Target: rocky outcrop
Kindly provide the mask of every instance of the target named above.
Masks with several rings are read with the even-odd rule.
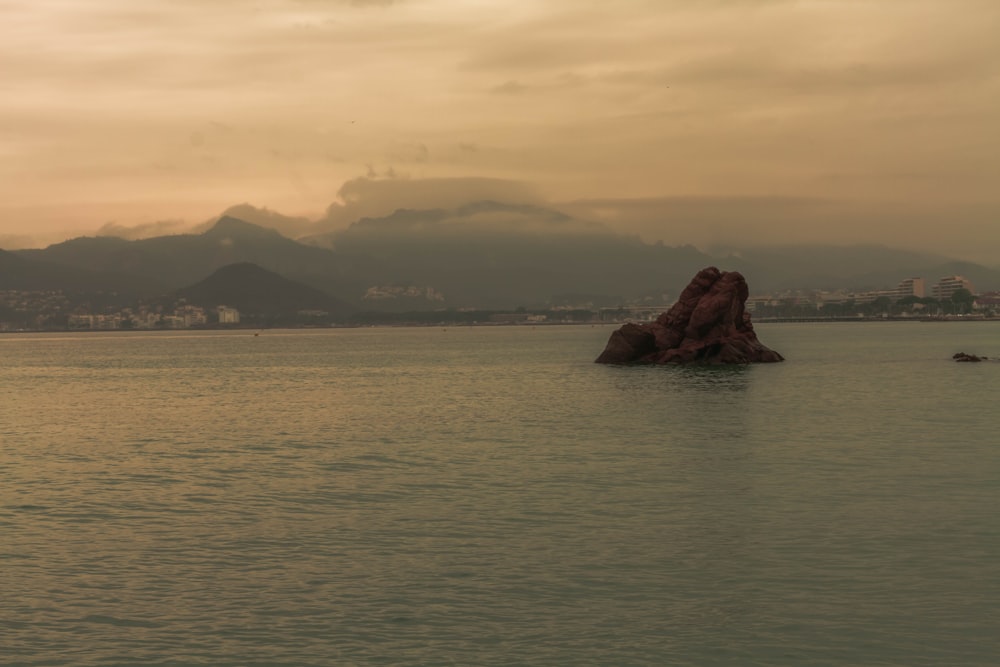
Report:
[[[679,364],[740,364],[783,361],[783,357],[758,341],[745,306],[749,291],[744,277],[739,272],[723,272],[713,266],[700,271],[683,291],[677,303],[650,324],[625,324],[612,334],[603,353],[596,359],[597,363],[624,364],[628,363]]]

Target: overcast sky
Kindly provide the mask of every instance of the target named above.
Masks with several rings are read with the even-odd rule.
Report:
[[[471,183],[498,197],[543,202],[664,242],[874,241],[943,250],[1000,265],[1000,2],[993,0],[260,0],[0,0],[0,248],[93,232],[105,225],[194,225],[240,202],[319,219],[344,191],[366,193],[370,211],[413,202],[429,206],[437,195],[419,193],[425,178],[447,202],[460,200]],[[366,177],[390,182],[379,188],[356,187]]]

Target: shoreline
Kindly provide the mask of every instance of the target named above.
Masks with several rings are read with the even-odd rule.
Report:
[[[774,317],[752,318],[752,323],[806,323],[829,322],[933,322],[983,322],[1000,321],[1000,317],[989,317],[973,315],[968,316],[954,315],[931,317],[908,317],[896,316],[874,317],[865,316],[861,317]]]
[[[570,322],[455,322],[443,321],[431,323],[411,322],[372,324],[333,324],[326,326],[282,326],[270,327],[248,326],[205,326],[181,328],[134,329],[32,329],[0,330],[0,335],[34,334],[43,333],[53,334],[150,333],[215,332],[241,332],[258,334],[267,331],[319,331],[343,329],[367,329],[452,327],[456,328],[473,327],[512,327],[605,326],[614,327],[636,322],[636,320],[625,320]],[[1000,322],[1000,317],[964,316],[942,316],[935,317],[782,317],[752,318],[752,324],[792,324],[899,322],[917,323],[994,322]]]

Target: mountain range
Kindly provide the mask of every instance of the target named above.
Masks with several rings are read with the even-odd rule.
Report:
[[[0,289],[39,290],[61,289],[67,293],[97,292],[118,294],[123,300],[174,293],[200,305],[246,304],[248,308],[290,308],[345,313],[351,310],[411,310],[453,308],[501,309],[586,304],[605,306],[638,301],[669,304],[697,271],[709,265],[743,272],[754,294],[787,289],[879,289],[893,286],[906,277],[923,276],[931,286],[940,276],[962,274],[982,290],[1000,289],[1000,269],[879,246],[796,246],[729,249],[707,253],[690,246],[655,245],[542,207],[481,201],[450,209],[400,209],[387,216],[361,219],[341,231],[293,239],[279,231],[225,215],[203,232],[130,240],[108,236],[75,238],[43,249],[0,251]]]

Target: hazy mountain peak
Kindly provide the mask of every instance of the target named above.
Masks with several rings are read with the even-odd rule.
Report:
[[[236,284],[243,285],[263,280],[271,280],[283,282],[292,282],[280,275],[264,268],[253,262],[237,262],[216,269],[212,274],[197,284],[197,286],[212,285],[225,282],[231,280],[235,280]]]
[[[211,237],[221,236],[230,237],[236,236],[241,237],[270,238],[285,238],[278,231],[270,229],[230,216],[223,216],[208,230],[202,236]]]
[[[612,233],[603,225],[578,219],[553,209],[531,204],[514,204],[493,200],[476,200],[451,208],[430,208],[424,209],[398,208],[390,214],[379,217],[365,217],[358,220],[337,236],[359,232],[377,233],[381,232],[460,235],[483,234],[547,235],[553,233]]]
[[[481,200],[464,204],[456,209],[457,215],[472,215],[482,213],[510,213],[525,216],[530,216],[554,222],[562,222],[571,221],[573,218],[559,211],[532,204],[513,204],[492,200]]]
[[[353,223],[350,227],[363,227],[367,228],[376,227],[389,229],[394,228],[415,226],[427,223],[436,223],[441,221],[450,213],[444,209],[420,209],[398,208],[388,215],[380,217],[364,217]]]
[[[196,304],[208,307],[221,304],[232,305],[245,312],[262,314],[271,313],[293,313],[300,310],[311,309],[342,313],[348,310],[343,302],[318,289],[293,280],[251,262],[237,262],[219,268],[206,278],[192,286],[179,290],[177,294]]]
[[[287,237],[294,238],[310,232],[314,232],[315,223],[305,216],[290,216],[269,209],[265,207],[257,207],[247,203],[243,203],[229,207],[223,212],[219,219],[230,217],[265,228],[276,230]]]

